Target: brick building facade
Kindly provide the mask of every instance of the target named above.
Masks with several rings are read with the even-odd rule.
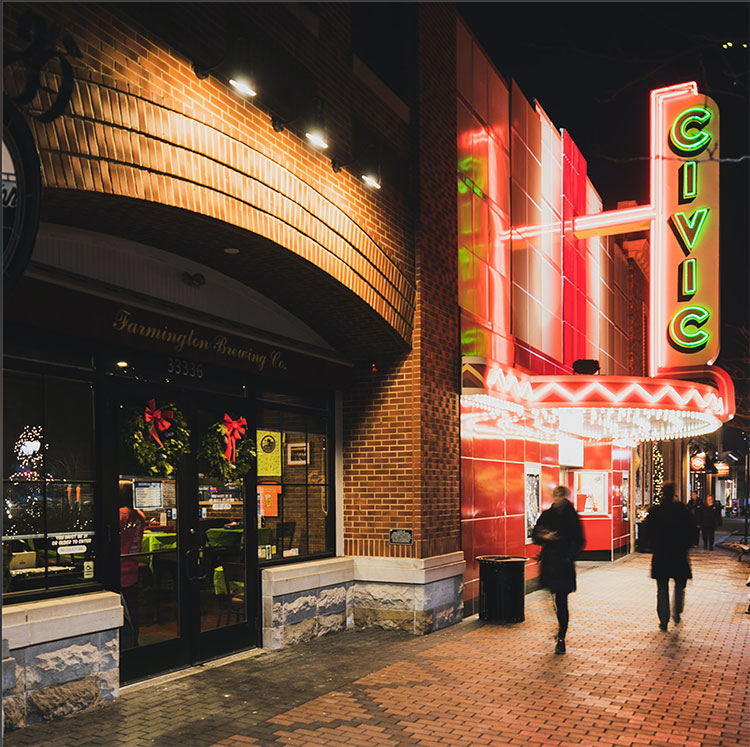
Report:
[[[347,5],[280,5],[188,6],[111,4],[17,4],[4,7],[5,101],[20,112],[38,150],[42,181],[40,226],[27,272],[6,295],[6,388],[37,378],[44,416],[44,468],[24,473],[25,415],[6,415],[6,439],[17,446],[13,506],[7,510],[4,540],[7,659],[19,676],[4,694],[10,726],[48,717],[66,688],[76,693],[57,715],[116,696],[117,682],[258,643],[274,648],[354,624],[397,627],[421,634],[460,619],[463,564],[460,548],[459,481],[459,352],[454,174],[455,142],[455,8],[450,5],[404,9],[403,75],[410,80],[402,101],[360,58],[352,40],[365,20]],[[184,415],[193,445],[174,472],[130,465],[121,445],[128,423],[111,420],[138,403],[149,412]],[[259,457],[244,481],[215,481],[197,452],[202,408],[255,429]],[[68,376],[96,426],[89,474],[63,473],[53,423],[67,417],[53,400],[57,379]],[[148,519],[139,552],[123,555],[123,508],[120,515],[121,552],[111,549],[117,529],[117,485],[133,488],[133,511]],[[83,513],[74,536],[51,522],[56,488]],[[34,678],[48,648],[68,664],[59,678]],[[329,147],[316,150],[304,135],[311,119],[322,116]],[[10,560],[31,552],[39,584]],[[382,186],[374,191],[359,177],[375,160]],[[123,567],[135,554],[139,580],[127,587]],[[280,442],[270,468],[261,448],[270,435]],[[258,94],[238,93],[229,82],[244,74]],[[244,531],[246,538],[231,550],[210,543]],[[74,664],[80,645],[91,651],[84,669]],[[38,518],[22,512],[36,499],[45,508]],[[29,621],[39,613],[50,621],[55,633]],[[244,567],[239,587],[228,573],[239,561]],[[89,362],[72,367],[61,346]],[[257,523],[249,500],[259,482]],[[110,652],[120,626],[120,656]],[[167,354],[171,379],[157,365]],[[298,467],[289,450],[303,446]]]

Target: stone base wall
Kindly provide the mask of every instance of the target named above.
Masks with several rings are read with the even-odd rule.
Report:
[[[107,591],[62,598],[7,605],[3,609],[3,710],[3,730],[11,730],[42,721],[55,719],[115,699],[119,693],[119,628],[122,623],[122,610],[119,595]]]
[[[264,570],[262,577],[263,599],[263,648],[278,649],[333,632],[343,631],[351,627],[374,627],[403,630],[419,636],[458,622],[463,618],[463,574],[465,564],[460,553],[428,559],[338,558]]]
[[[30,724],[61,717],[116,698],[119,691],[119,647],[117,630],[110,630],[8,651],[10,656],[3,659],[3,709],[5,730],[16,729]]]
[[[328,633],[342,631],[351,625],[351,582],[337,585],[284,594],[273,598],[273,609],[270,630],[264,632],[264,648],[277,649],[303,642]]]
[[[463,616],[463,580],[460,576],[445,579],[425,585],[411,585],[395,583],[359,582],[353,587],[352,600],[353,622],[356,627],[377,627],[385,629],[399,629],[418,635],[426,634],[459,622]]]

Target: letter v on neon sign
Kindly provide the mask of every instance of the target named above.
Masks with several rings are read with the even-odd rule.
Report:
[[[670,224],[687,255],[694,248],[709,212],[709,208],[700,208],[695,210],[689,218],[684,212],[675,213],[670,220]]]

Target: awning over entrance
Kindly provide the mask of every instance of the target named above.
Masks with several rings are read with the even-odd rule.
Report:
[[[523,438],[554,442],[563,434],[591,440],[610,441],[624,445],[643,441],[685,438],[713,432],[734,415],[734,392],[731,380],[723,370],[714,368],[692,374],[710,376],[717,386],[683,379],[683,372],[675,372],[675,378],[659,378],[586,375],[555,376],[545,375],[532,376],[484,358],[464,357],[462,368],[462,418],[472,423],[475,429],[494,431],[500,437]]]

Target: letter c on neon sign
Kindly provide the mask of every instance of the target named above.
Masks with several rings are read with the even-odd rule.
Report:
[[[711,134],[703,129],[710,122],[712,115],[711,111],[703,106],[689,108],[681,112],[675,119],[670,130],[669,140],[672,148],[679,153],[695,155],[703,150],[711,140]]]
[[[682,308],[673,316],[668,326],[669,337],[674,346],[689,352],[693,349],[703,347],[710,338],[710,334],[701,328],[708,320],[711,312],[700,306],[694,305]],[[687,329],[689,324],[695,329]]]

